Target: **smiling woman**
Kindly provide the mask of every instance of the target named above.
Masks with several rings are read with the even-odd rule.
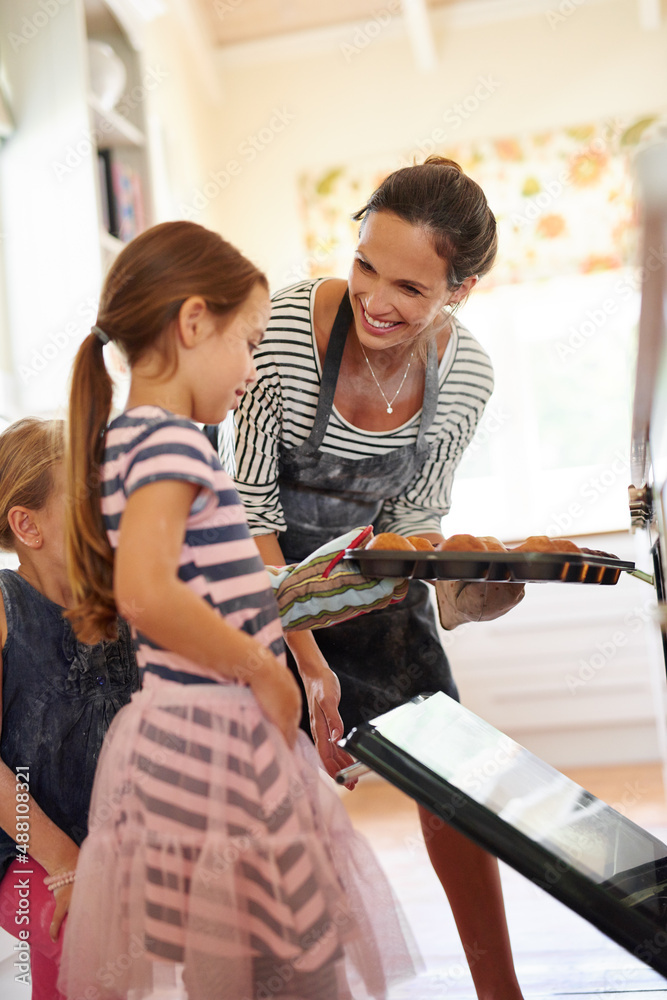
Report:
[[[371,214],[364,223],[349,280],[350,299],[359,331],[358,344],[369,371],[386,405],[388,414],[394,413],[393,404],[403,392],[403,399],[407,401],[408,394],[420,391],[421,372],[418,365],[413,366],[414,353],[422,344],[427,344],[442,303],[450,301],[451,297],[441,262],[434,254],[431,240],[426,231],[412,225],[393,213]],[[447,319],[440,316],[440,333],[446,335]],[[390,402],[382,385],[393,395]],[[405,385],[412,368],[412,381]],[[373,365],[366,350],[373,355]],[[471,288],[476,279],[469,279]]]
[[[347,282],[335,278],[308,281],[276,293],[266,336],[256,355],[258,383],[244,396],[236,416],[236,482],[260,551],[268,565],[299,561],[315,548],[357,525],[374,523],[374,530],[441,542],[441,517],[448,512],[453,475],[476,427],[493,388],[493,373],[486,353],[452,313],[492,265],[496,254],[496,223],[482,190],[453,161],[431,156],[425,163],[390,174],[355,217],[361,222],[359,240]],[[333,627],[316,639],[305,631],[288,639],[309,708],[301,726],[311,729],[321,755],[331,774],[350,762],[333,737],[421,692],[438,690],[459,697],[438,634],[428,585],[413,580],[403,603]],[[430,857],[452,903],[466,953],[486,955],[470,964],[479,996],[517,1000],[521,995],[512,964],[497,871],[491,858],[421,812]],[[476,619],[503,615],[523,597],[523,588],[509,585],[492,598],[473,583],[460,591],[444,586],[451,626],[467,619],[461,608],[476,605]]]

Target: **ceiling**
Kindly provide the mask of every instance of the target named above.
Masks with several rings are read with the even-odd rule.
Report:
[[[307,52],[311,55],[329,48],[334,42],[364,47],[381,33],[386,38],[407,37],[418,71],[429,72],[438,66],[436,27],[488,24],[538,14],[542,17],[560,9],[575,11],[580,3],[603,4],[610,0],[84,0],[89,33],[105,32],[110,17],[121,23],[136,48],[142,47],[146,25],[156,17],[171,11],[180,21],[184,39],[192,53],[194,66],[211,101],[218,103],[225,98],[220,78],[220,65],[250,65],[268,58],[290,59]],[[667,0],[624,0],[635,4],[641,26],[648,30],[657,29],[664,21]]]
[[[275,39],[282,35],[335,27],[364,21],[375,22],[380,28],[398,14],[403,14],[424,17],[427,8],[443,8],[460,6],[462,0],[367,0],[193,0],[199,9],[200,19],[208,34],[211,43],[215,48],[267,39]],[[465,0],[470,3],[477,0]]]

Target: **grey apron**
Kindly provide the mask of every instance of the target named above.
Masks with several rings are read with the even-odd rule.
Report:
[[[379,456],[353,460],[323,453],[319,450],[329,422],[344,346],[353,315],[347,290],[334,322],[324,363],[318,404],[311,434],[303,444],[292,449],[281,448],[279,458],[279,490],[288,530],[279,539],[287,562],[299,561],[327,541],[355,527],[375,523],[385,500],[400,495],[427,459],[430,451],[425,436],[434,418],[438,400],[438,362],[435,342],[429,346],[421,420],[416,442]],[[340,679],[342,695],[340,709],[346,730],[395,706],[424,691],[442,690],[458,700],[458,694],[438,633],[427,584],[412,580],[406,598],[400,603],[313,633],[323,656]],[[301,727],[309,731],[306,709]],[[296,673],[295,663],[290,656],[290,665]]]

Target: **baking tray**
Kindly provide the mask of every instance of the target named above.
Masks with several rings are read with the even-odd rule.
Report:
[[[611,585],[616,584],[622,571],[635,571],[635,562],[621,560],[614,557],[576,553],[446,551],[442,552],[390,550],[345,549],[345,557],[355,561],[361,574],[371,577],[410,578],[432,580],[452,580],[510,582],[566,582]]]

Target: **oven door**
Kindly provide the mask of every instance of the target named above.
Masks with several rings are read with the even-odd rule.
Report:
[[[428,809],[538,885],[667,978],[667,845],[440,691],[417,698],[353,730],[342,743],[350,753]]]
[[[667,666],[667,585],[665,575],[667,567],[667,140],[646,148],[637,156],[636,167],[642,224],[641,264],[639,274],[642,290],[632,428],[630,506],[632,526],[638,538],[638,563],[643,551],[650,556],[658,602],[658,624],[662,633],[662,653]]]

